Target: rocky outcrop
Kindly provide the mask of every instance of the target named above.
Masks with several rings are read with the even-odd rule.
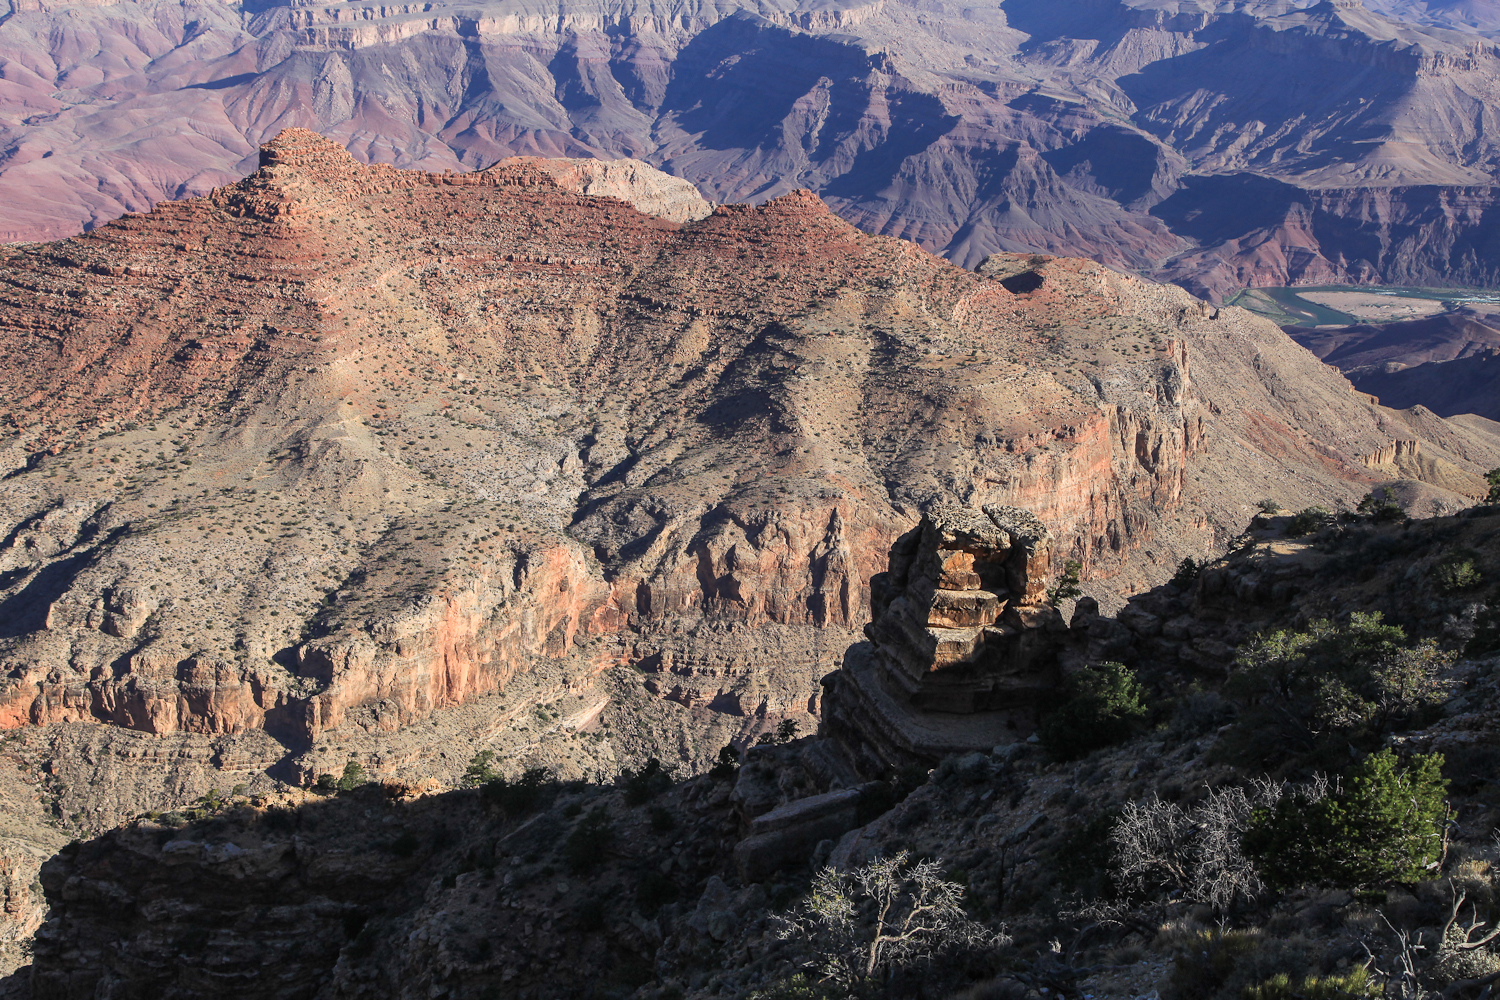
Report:
[[[524,166],[540,171],[553,179],[560,188],[582,195],[597,197],[613,197],[626,202],[641,212],[678,222],[694,221],[709,216],[713,208],[688,181],[667,174],[641,161],[633,159],[605,160],[591,158],[551,159],[536,157],[512,157],[500,161],[490,169],[506,169]]]
[[[889,570],[871,581],[872,621],[865,629],[870,642],[851,647],[840,670],[825,678],[824,729],[845,744],[863,771],[876,774],[914,764],[932,766],[945,755],[991,748],[1033,725],[1037,696],[1057,685],[1056,657],[1064,624],[1044,591],[1053,537],[1035,516],[1018,508],[987,505],[981,511],[941,504],[927,511],[917,528],[898,539],[891,551]]]

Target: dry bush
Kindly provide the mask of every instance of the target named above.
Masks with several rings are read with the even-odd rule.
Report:
[[[903,967],[957,951],[999,947],[1010,940],[1003,934],[970,919],[962,906],[964,886],[944,879],[940,861],[911,862],[907,852],[902,852],[846,873],[827,867],[815,878],[810,892],[797,911],[779,918],[778,934],[782,939],[802,940],[812,951],[811,963],[823,980],[846,989],[871,978],[881,970]]]

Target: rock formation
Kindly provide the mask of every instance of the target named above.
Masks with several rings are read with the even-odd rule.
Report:
[[[333,136],[360,160],[429,169],[481,168],[509,155],[638,159],[689,180],[714,202],[762,201],[808,187],[857,227],[913,240],[968,267],[995,251],[1073,254],[1171,279],[1212,298],[1243,286],[1335,281],[1496,283],[1500,270],[1490,233],[1500,149],[1482,123],[1498,104],[1495,44],[1469,31],[1489,31],[1490,20],[1418,0],[1158,4],[1139,0],[992,0],[949,10],[885,0],[832,7],[778,0],[762,3],[469,3],[395,4],[136,0],[120,3],[13,0],[0,21],[0,240],[58,239],[166,199],[205,193],[254,167],[257,145],[294,124]]]
[[[711,214],[713,208],[690,182],[664,173],[638,160],[630,159],[604,160],[591,158],[553,159],[538,157],[511,157],[494,164],[493,169],[533,169],[549,175],[560,188],[582,195],[615,198],[627,202],[641,212],[678,222],[701,220]]]
[[[1056,609],[1046,600],[1053,536],[1035,516],[1020,508],[986,505],[981,512],[949,504],[929,508],[919,525],[893,544],[888,571],[871,579],[871,622],[865,629],[870,641],[851,647],[840,670],[825,678],[824,727],[848,746],[861,769],[873,775],[915,764],[932,767],[945,755],[988,749],[1031,731],[1038,695],[1057,685],[1057,635],[1066,629]]]

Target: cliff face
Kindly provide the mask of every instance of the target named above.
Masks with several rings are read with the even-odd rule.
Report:
[[[164,199],[206,193],[251,169],[258,145],[289,125],[313,128],[347,145],[359,160],[428,169],[481,168],[511,155],[644,160],[686,180],[715,202],[763,201],[807,187],[859,228],[910,239],[967,267],[998,251],[1078,255],[1170,279],[1212,298],[1241,286],[1338,280],[1495,283],[1497,254],[1490,225],[1499,152],[1483,123],[1498,101],[1495,45],[1487,39],[1388,20],[1354,3],[1178,4],[1170,10],[1136,0],[1057,4],[1036,0],[992,0],[952,10],[884,1],[813,10],[791,2],[698,1],[426,4],[142,2],[99,5],[48,1],[17,4],[0,24],[8,85],[0,100],[0,240],[62,238]]]
[[[1395,185],[1377,188],[1352,184],[1318,190],[1248,174],[1186,178],[1182,187],[1151,210],[1178,233],[1202,245],[1180,255],[1158,276],[1182,284],[1194,293],[1220,299],[1244,287],[1299,285],[1381,283],[1427,286],[1472,285],[1488,288],[1500,280],[1492,228],[1486,221],[1500,198],[1500,189],[1490,186]]]
[[[1377,408],[1265,321],[1081,261],[1003,254],[966,273],[908,244],[857,232],[806,191],[680,223],[566,188],[572,167],[520,159],[469,175],[361,166],[333,142],[294,129],[266,148],[257,173],[206,198],[164,204],[72,241],[10,249],[0,264],[0,324],[13,472],[0,483],[4,720],[10,726],[98,721],[149,733],[269,734],[291,750],[284,775],[306,780],[357,755],[381,772],[415,780],[459,766],[410,725],[439,711],[484,703],[470,736],[482,745],[539,714],[557,742],[581,726],[611,725],[614,744],[577,744],[584,774],[671,735],[684,761],[705,761],[723,741],[819,711],[817,679],[838,664],[868,618],[870,576],[884,569],[891,542],[937,501],[1026,507],[1053,533],[1053,569],[1074,558],[1100,586],[1131,590],[1221,543],[1268,492],[1290,504],[1355,498],[1383,479],[1359,458],[1407,438],[1446,463],[1444,486],[1473,492],[1498,455],[1489,431]]]

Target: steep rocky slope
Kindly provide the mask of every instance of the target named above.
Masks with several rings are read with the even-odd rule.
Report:
[[[1494,43],[1432,25],[1468,26],[1463,18],[1425,17],[1445,5],[1386,4],[1391,11],[1429,26],[1391,21],[1351,0],[1279,2],[997,0],[956,9],[911,0],[858,3],[733,2],[569,3],[564,11],[515,0],[458,4],[131,2],[104,4],[13,0],[0,30],[0,239],[60,238],[162,199],[203,193],[253,168],[256,145],[290,124],[331,134],[364,160],[427,168],[482,167],[510,154],[641,158],[693,182],[714,202],[762,201],[805,186],[862,229],[909,238],[968,267],[997,250],[1079,255],[1169,278],[1211,298],[1248,284],[1381,280],[1419,284],[1500,282],[1493,232],[1497,149],[1487,124],[1499,99]]]
[[[1446,362],[1429,362],[1408,368],[1379,367],[1350,376],[1360,390],[1375,394],[1386,404],[1396,406],[1426,405],[1443,416],[1473,414],[1493,420],[1500,419],[1500,358],[1493,350]]]
[[[1445,417],[1471,413],[1489,419],[1500,419],[1500,387],[1493,355],[1500,346],[1500,316],[1468,308],[1422,320],[1376,325],[1310,329],[1285,327],[1290,336],[1326,362],[1339,368],[1358,389],[1378,397],[1384,405],[1400,408],[1422,405]]]

